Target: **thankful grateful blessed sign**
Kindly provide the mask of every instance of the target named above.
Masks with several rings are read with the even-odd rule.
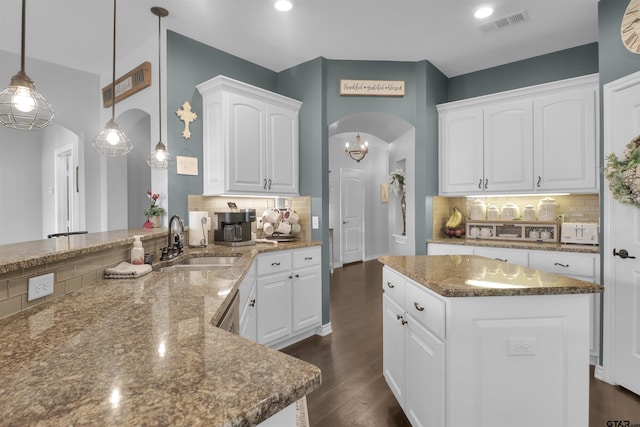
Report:
[[[340,96],[405,96],[405,81],[374,80],[350,80],[342,79],[340,82]]]

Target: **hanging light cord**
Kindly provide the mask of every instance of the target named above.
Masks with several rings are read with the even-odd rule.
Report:
[[[26,0],[22,0],[22,22],[21,45],[21,53],[22,51],[21,58],[21,72],[24,73],[25,67],[25,47],[26,19],[25,14],[26,16]]]
[[[113,7],[114,10],[113,15],[114,16],[113,23],[113,46],[112,69],[112,120],[115,120],[115,113],[116,95],[115,91],[116,87],[115,83],[116,77],[116,5],[117,1],[114,0]]]
[[[158,107],[159,115],[158,113],[159,121],[159,141],[162,142],[162,93],[161,86],[162,82],[161,75],[162,77],[161,70],[161,21],[162,15],[160,12],[158,15],[158,83],[159,103]]]

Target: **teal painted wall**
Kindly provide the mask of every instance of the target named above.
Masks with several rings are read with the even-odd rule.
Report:
[[[186,141],[182,136],[183,123],[178,120],[175,112],[185,101],[189,101],[194,111],[200,114],[202,110],[202,98],[195,86],[218,75],[224,75],[275,92],[277,88],[277,73],[171,31],[167,31],[167,110],[166,114],[167,132],[164,142],[172,156],[180,155],[198,157],[198,166],[200,174],[196,176],[177,175],[175,168],[169,169],[168,186],[169,198],[168,211],[170,215],[176,214],[184,219],[188,218],[188,194],[203,194],[202,174],[203,169],[202,160],[202,118],[190,124],[192,136]]]
[[[534,85],[590,74],[598,73],[598,43],[589,44],[487,69],[455,77],[449,79],[448,96],[449,101],[453,101],[473,97]]]
[[[286,96],[303,101],[299,114],[300,122],[299,136],[300,180],[300,194],[311,196],[311,216],[318,216],[320,221],[320,228],[312,231],[312,240],[323,240],[322,255],[322,260],[329,260],[329,237],[328,224],[324,221],[329,218],[329,210],[328,171],[328,149],[328,132],[326,124],[326,111],[324,107],[326,103],[326,93],[323,77],[325,73],[326,60],[319,58],[278,73],[278,92]],[[323,283],[322,289],[323,309],[323,324],[329,323],[330,317],[330,280],[329,263],[322,263]]]

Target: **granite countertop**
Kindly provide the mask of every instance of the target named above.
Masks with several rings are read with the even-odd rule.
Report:
[[[445,244],[490,247],[503,248],[531,250],[552,251],[587,253],[600,253],[599,245],[583,245],[555,243],[548,243],[529,241],[501,240],[494,240],[478,238],[463,238],[439,238],[427,240],[428,244]]]
[[[381,256],[379,261],[416,282],[445,297],[511,296],[530,295],[597,293],[603,292],[603,286],[565,276],[559,275],[479,256],[467,255],[441,255],[439,256]]]
[[[106,280],[42,304],[0,321],[0,425],[176,425],[243,426],[256,425],[320,386],[321,371],[315,366],[219,329],[214,326],[238,288],[249,267],[258,253],[320,245],[320,242],[299,241],[275,246],[268,244],[232,248],[214,245],[201,249],[186,249],[189,254],[230,254],[241,255],[235,265],[208,271],[152,272],[137,279]]]

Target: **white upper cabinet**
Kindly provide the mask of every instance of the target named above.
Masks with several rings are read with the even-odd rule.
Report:
[[[580,193],[593,193],[598,191],[597,115],[597,99],[598,75],[590,75],[572,79],[439,105],[440,195],[504,194],[558,191]]]
[[[267,193],[275,195],[298,195],[299,183],[298,113],[301,102],[222,76],[218,76],[197,86],[203,98],[203,195],[241,194],[260,195]]]
[[[534,98],[534,137],[536,144],[534,166],[537,191],[564,191],[593,193],[598,191],[598,169],[596,104],[597,100],[597,86],[584,87]]]

